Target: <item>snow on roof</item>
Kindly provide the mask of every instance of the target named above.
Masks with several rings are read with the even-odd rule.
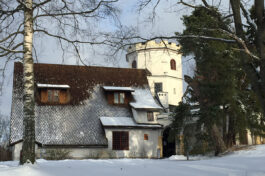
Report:
[[[138,124],[130,117],[100,117],[100,120],[103,126],[109,126],[114,127],[112,126],[121,127],[134,127],[138,128],[136,127],[151,128],[161,128],[162,126],[158,124],[157,125],[155,124],[149,124],[151,125],[145,124]]]
[[[127,91],[134,92],[135,90],[130,87],[123,87],[109,86],[103,86],[103,89],[107,91]]]
[[[69,85],[65,85],[51,84],[41,84],[39,83],[38,82],[37,87],[42,88],[70,88],[70,86]]]
[[[133,93],[132,94],[134,98],[135,102],[131,102],[130,105],[135,109],[145,109],[156,110],[160,110],[163,108],[157,104],[154,99],[149,89],[135,89],[137,90]]]

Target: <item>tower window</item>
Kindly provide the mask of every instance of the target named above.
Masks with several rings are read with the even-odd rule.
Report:
[[[174,59],[171,59],[170,63],[171,69],[172,70],[176,70],[176,63]]]
[[[135,59],[132,63],[132,68],[136,68],[137,63],[136,63]]]
[[[162,86],[163,88],[162,83],[156,83],[154,84],[155,92],[156,93],[164,91],[163,90]]]

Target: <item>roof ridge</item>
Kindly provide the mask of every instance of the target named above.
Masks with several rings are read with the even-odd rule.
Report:
[[[104,68],[109,69],[114,69],[129,70],[142,71],[146,71],[146,69],[137,69],[133,68],[117,67],[112,67],[102,66],[98,66],[82,65],[77,65],[61,64],[45,63],[35,63],[33,64],[37,66],[40,65],[55,66],[70,67],[81,67],[86,68],[84,67],[91,68],[101,68],[106,69]],[[15,62],[15,64],[24,64],[21,62]]]

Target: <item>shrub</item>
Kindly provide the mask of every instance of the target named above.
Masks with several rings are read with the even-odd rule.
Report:
[[[68,159],[70,158],[69,153],[70,155],[70,151],[65,149],[46,149],[45,154],[43,156],[44,159],[51,160],[61,160]]]

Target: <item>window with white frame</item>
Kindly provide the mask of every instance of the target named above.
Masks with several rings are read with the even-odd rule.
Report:
[[[125,93],[121,93],[115,92],[114,95],[114,104],[124,104],[125,102]]]

